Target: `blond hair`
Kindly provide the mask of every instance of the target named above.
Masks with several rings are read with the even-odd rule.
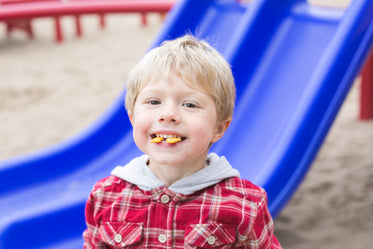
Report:
[[[235,86],[230,66],[220,53],[210,46],[207,42],[201,41],[190,35],[186,35],[177,39],[163,42],[161,46],[155,48],[148,52],[136,66],[130,71],[127,81],[127,90],[125,104],[127,110],[129,114],[133,114],[134,105],[138,94],[149,82],[163,78],[169,79],[169,77],[174,76],[180,77],[189,87],[203,91],[211,95],[215,103],[217,114],[217,122],[224,121],[232,117],[233,113],[235,98]]]

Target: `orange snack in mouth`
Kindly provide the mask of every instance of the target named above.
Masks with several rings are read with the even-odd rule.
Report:
[[[159,143],[163,141],[165,139],[162,137],[156,137],[154,138],[149,142],[154,143]]]
[[[166,142],[171,144],[176,143],[181,141],[181,138],[180,137],[176,137],[174,138],[168,138],[167,137]]]
[[[150,140],[151,143],[158,143],[165,142],[171,144],[172,144],[182,141],[182,138],[178,137],[170,137],[159,135],[161,136],[157,136]]]

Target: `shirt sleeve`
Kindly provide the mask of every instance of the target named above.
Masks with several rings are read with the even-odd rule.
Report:
[[[268,206],[267,195],[265,194],[262,199],[258,204],[257,214],[252,228],[250,238],[248,242],[250,246],[244,248],[250,248],[271,249],[280,249],[282,248],[279,242],[274,234],[274,225],[273,220],[269,211]]]
[[[242,218],[242,222],[238,226],[238,239],[237,248],[246,249],[281,249],[282,247],[277,239],[274,234],[274,225],[273,220],[270,213],[268,209],[268,204],[267,195],[264,189],[251,185],[247,185],[249,186],[245,186],[245,197],[243,201]]]
[[[100,207],[102,207],[104,197],[103,192],[104,194],[104,184],[105,178],[101,181],[97,182],[87,200],[85,209],[86,229],[83,233],[84,244],[83,247],[85,249],[94,249],[99,248],[99,244],[100,240],[99,236],[100,216]]]
[[[95,245],[95,240],[94,236],[96,228],[97,228],[96,223],[94,217],[94,205],[95,207],[94,200],[92,192],[87,201],[86,206],[85,212],[86,222],[87,227],[83,234],[84,241],[84,245],[83,248],[86,249],[90,249],[97,248],[96,243]]]

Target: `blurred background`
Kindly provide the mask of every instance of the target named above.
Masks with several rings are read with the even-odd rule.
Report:
[[[75,24],[72,18],[61,18],[64,31],[64,42],[55,43],[53,20],[48,18],[33,19],[34,39],[29,39],[26,33],[21,30],[14,30],[10,35],[6,35],[6,27],[0,23],[0,160],[47,147],[79,133],[98,118],[122,92],[126,76],[133,65],[137,62],[150,46],[162,24],[162,17],[158,14],[147,14],[147,26],[141,25],[141,16],[137,14],[114,14],[105,16],[106,24],[105,30],[99,27],[99,18],[94,15],[81,16],[83,36],[79,38],[75,36]],[[277,235],[284,248],[292,249],[337,248],[370,248],[373,242],[373,122],[358,120],[360,79],[357,78],[337,118],[309,172],[294,196],[275,221]],[[342,8],[350,1],[321,1],[310,1],[314,4],[332,5]]]

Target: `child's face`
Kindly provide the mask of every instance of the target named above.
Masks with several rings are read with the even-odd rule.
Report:
[[[196,167],[196,171],[204,165],[209,148],[210,143],[214,143],[222,137],[229,125],[230,120],[217,124],[217,111],[212,97],[207,93],[191,88],[185,84],[183,80],[177,77],[172,77],[169,81],[165,80],[160,80],[148,83],[138,95],[134,106],[133,115],[129,115],[133,128],[133,133],[135,142],[140,149],[150,157],[150,164],[157,165],[180,165],[188,167]],[[157,136],[167,136],[174,137],[180,137],[182,141],[175,143],[168,143],[165,141],[157,143],[151,143],[152,139]]]

